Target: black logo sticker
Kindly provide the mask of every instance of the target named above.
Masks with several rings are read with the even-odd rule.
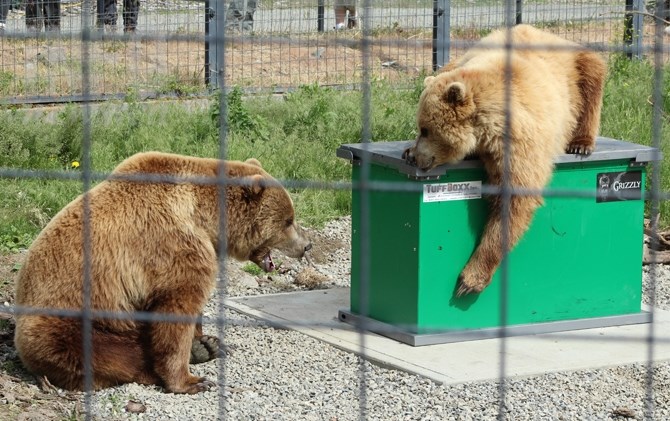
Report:
[[[641,199],[641,171],[633,171],[629,172],[618,172],[598,173],[596,183],[597,192],[596,201],[597,203],[617,201],[633,200],[637,200]]]

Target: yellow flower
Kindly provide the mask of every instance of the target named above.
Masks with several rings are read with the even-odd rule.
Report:
[[[74,161],[71,163],[71,167],[76,169],[77,168],[81,165],[80,164],[78,161]]]

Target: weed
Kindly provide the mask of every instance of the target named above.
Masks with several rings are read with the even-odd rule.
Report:
[[[244,264],[241,269],[245,272],[250,274],[254,276],[260,276],[263,274],[263,270],[257,265],[254,263],[249,262],[249,263]]]
[[[181,71],[177,68],[173,68],[171,72],[165,78],[162,84],[158,89],[158,93],[165,94],[175,94],[178,96],[185,96],[195,94],[202,91],[202,76],[197,72],[190,73],[183,71]]]
[[[21,366],[18,362],[17,360],[9,359],[5,360],[0,363],[0,370],[10,375],[14,375],[20,372],[21,370]]]
[[[120,40],[110,40],[112,41],[105,42],[101,45],[103,45],[102,50],[106,53],[117,53],[123,51],[126,47],[125,43]]]
[[[15,78],[14,74],[8,71],[1,70],[0,73],[0,95],[9,95],[12,84],[14,82]]]
[[[0,332],[4,332],[8,330],[9,330],[12,325],[12,321],[11,323],[10,320],[0,318]],[[8,281],[2,281],[5,282],[10,282]]]
[[[267,129],[267,123],[264,118],[249,111],[243,100],[243,91],[239,86],[235,86],[225,97],[226,103],[226,126],[229,132],[237,132],[244,133],[249,140],[253,143],[255,139],[268,140],[269,136],[269,132]],[[210,117],[215,124],[219,127],[221,120],[220,97],[221,93],[217,92],[211,105],[210,110]]]
[[[75,407],[70,412],[64,420],[65,421],[79,421],[83,419],[83,418],[79,410]]]
[[[56,132],[54,138],[59,142],[56,153],[59,162],[63,167],[67,167],[72,162],[81,159],[82,146],[81,142],[83,138],[83,115],[80,107],[68,106],[58,116],[60,123],[56,125]]]
[[[23,249],[27,249],[32,241],[32,237],[29,233],[21,232],[14,227],[8,227],[7,232],[0,232],[0,253],[15,253]]]

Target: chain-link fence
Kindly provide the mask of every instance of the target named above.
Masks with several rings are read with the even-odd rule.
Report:
[[[217,386],[216,395],[198,394],[209,407],[202,419],[341,419],[309,401],[337,387],[338,378],[329,377],[334,361],[315,361],[317,376],[307,378],[305,393],[282,400],[302,402],[301,410],[291,414],[271,405],[241,413],[231,404],[258,398],[258,390],[228,383],[226,369],[231,357],[201,330],[200,322],[225,343],[230,330],[273,329],[267,322],[235,318],[224,310],[227,254],[234,255],[237,247],[226,235],[240,228],[229,215],[228,189],[239,188],[235,198],[246,204],[277,186],[273,180],[258,181],[253,160],[242,179],[229,169],[236,165],[155,155],[114,172],[95,173],[92,158],[95,149],[106,147],[93,139],[90,101],[131,94],[149,96],[203,94],[213,85],[225,89],[235,85],[252,90],[285,90],[302,85],[353,85],[362,92],[359,155],[342,155],[356,166],[349,181],[290,178],[281,181],[287,188],[353,192],[353,251],[351,311],[340,318],[351,318],[361,359],[346,360],[355,367],[353,410],[342,419],[406,419],[415,415],[401,397],[387,399],[399,385],[371,381],[370,330],[397,337],[407,334],[408,318],[396,316],[409,310],[388,304],[420,299],[436,301],[466,320],[483,301],[492,304],[487,316],[498,321],[483,337],[497,340],[486,344],[497,364],[482,413],[462,412],[464,419],[515,419],[515,403],[531,401],[532,389],[511,400],[510,377],[516,374],[508,365],[509,336],[539,333],[532,327],[518,330],[517,308],[523,308],[532,322],[545,309],[524,307],[533,296],[516,294],[552,277],[556,291],[545,293],[560,304],[550,316],[571,320],[563,305],[588,318],[592,298],[602,298],[606,310],[626,300],[624,311],[643,316],[630,321],[599,319],[593,323],[560,325],[549,342],[567,338],[587,347],[617,342],[641,345],[645,353],[633,374],[643,390],[642,401],[634,403],[645,419],[664,419],[670,409],[662,393],[668,389],[668,374],[654,374],[655,352],[669,344],[657,332],[665,313],[655,308],[658,266],[652,266],[646,285],[639,279],[644,211],[650,217],[651,248],[659,248],[659,205],[669,198],[661,179],[661,153],[666,148],[667,94],[663,72],[667,59],[661,1],[655,6],[653,18],[640,2],[626,19],[626,4],[609,2],[525,3],[390,1],[383,3],[269,3],[247,0],[212,6],[211,2],[141,2],[136,24],[127,11],[137,5],[131,2],[117,5],[124,13],[97,16],[103,4],[60,2],[60,22],[48,21],[53,5],[14,2],[1,37],[0,92],[5,103],[84,101],[75,136],[66,132],[78,145],[76,171],[0,167],[0,178],[11,180],[59,179],[82,182],[84,193],[51,230],[20,273],[19,306],[7,304],[5,313],[21,318],[16,328],[35,342],[16,344],[33,370],[60,385],[86,390],[82,411],[87,419],[95,418],[91,399],[102,399],[91,388],[135,381],[177,393],[200,393]],[[513,156],[531,156],[532,143],[519,145],[515,111],[529,105],[514,91],[511,53],[497,72],[499,108],[493,131],[467,137],[474,142],[499,142],[500,167],[491,172],[491,150],[481,150],[486,167],[472,160],[439,174],[404,150],[411,142],[392,150],[380,142],[372,143],[371,81],[382,78],[403,88],[443,63],[462,57],[466,49],[495,28],[511,28],[519,20],[598,49],[601,54],[637,53],[655,61],[648,88],[651,119],[645,122],[650,141],[642,158],[634,148],[623,154],[604,148],[611,140],[599,138],[594,155],[608,164],[601,170],[585,157],[585,150],[555,151],[553,159],[578,180],[560,185],[515,184]],[[497,208],[500,225],[493,228],[499,248],[484,250],[500,268],[494,295],[479,295],[478,284],[464,288],[458,275],[445,281],[439,274],[458,255],[473,253],[491,202]],[[518,239],[509,237],[519,198],[535,197],[550,239],[534,237],[524,263],[507,261]],[[215,114],[217,157],[228,159],[230,105],[222,94]],[[435,268],[431,291],[406,290],[407,263],[402,256],[412,256],[415,271]],[[462,231],[467,244],[415,243],[405,233],[419,228],[446,236]],[[581,336],[569,330],[618,324],[645,323],[643,336],[588,331]],[[586,299],[581,294],[587,289],[572,278],[586,266],[595,279],[599,271],[607,275]],[[274,319],[271,323],[294,328],[341,329],[309,320]],[[245,256],[262,268],[275,270],[265,243]],[[213,358],[220,363],[200,378],[189,377],[189,350],[191,363]],[[413,324],[433,335],[443,309],[431,307],[426,321]],[[450,225],[443,204],[455,200],[466,204],[454,211],[464,220]],[[547,47],[497,44],[498,49],[523,49],[544,55]],[[247,235],[260,235],[259,223],[278,216],[271,212],[253,221]],[[561,259],[543,251],[556,246],[570,257],[567,270]],[[200,318],[209,294],[214,293],[219,307]],[[165,237],[153,243],[143,234],[156,227],[164,229]],[[255,363],[270,372],[282,354]],[[47,282],[52,278],[62,283],[58,289],[30,283],[31,278]],[[450,90],[444,100],[462,104],[466,95]],[[616,228],[629,229],[625,245],[616,245]],[[375,360],[393,352],[388,342],[376,350]],[[123,297],[122,304],[106,305],[110,291]],[[282,227],[293,227],[294,214],[280,215]],[[439,205],[414,211],[409,221],[403,213],[411,206]],[[49,357],[60,356],[64,371],[54,370]],[[165,411],[160,417],[184,419],[193,416]],[[624,275],[626,286],[609,285],[607,280]],[[610,412],[612,416],[634,417],[622,407]],[[590,81],[578,80],[577,89],[591,92]],[[2,139],[7,149],[28,139]],[[406,240],[404,255],[388,252]],[[616,207],[607,207],[610,202],[626,203],[622,217]],[[575,48],[551,45],[551,55]],[[379,409],[393,399],[395,414]],[[425,406],[440,407],[434,396],[427,396]],[[545,408],[537,407],[523,413],[530,419]],[[439,408],[425,418],[444,416],[448,409]],[[486,124],[488,115],[462,119]],[[542,208],[541,200],[569,199]],[[632,190],[631,197],[617,191],[622,183]],[[535,99],[555,92],[525,92]],[[641,311],[642,288],[650,308]],[[558,403],[553,414],[559,417],[565,409]],[[512,264],[536,267],[519,272]],[[230,353],[257,352],[250,346]],[[274,384],[275,379],[265,377],[258,384]],[[416,127],[420,138],[429,137],[422,127]],[[136,211],[161,208],[157,215]],[[531,170],[541,162],[523,161]],[[271,200],[290,202],[285,196],[273,196]],[[254,119],[242,128],[254,131]],[[525,283],[522,289],[513,283],[516,277]],[[387,228],[403,233],[394,237]],[[26,359],[28,353],[44,357]]]
[[[225,39],[225,81],[228,86],[238,85],[251,90],[272,88],[284,90],[306,84],[348,85],[360,83],[363,72],[363,58],[360,41],[364,39],[370,44],[369,71],[372,77],[403,83],[461,54],[465,46],[510,20],[533,24],[579,42],[598,46],[604,50],[624,44],[624,32],[637,41],[635,54],[639,54],[642,43],[650,47],[654,27],[652,18],[642,2],[626,6],[624,1],[567,1],[515,3],[508,14],[504,3],[429,1],[408,2],[392,0],[371,3],[367,8],[360,4],[351,7],[337,6],[332,2],[299,2],[235,1],[217,6],[217,2],[172,1],[120,2],[116,11],[115,1],[86,2],[65,0],[61,2],[11,2],[1,41],[0,91],[8,100],[18,102],[46,102],[76,99],[83,94],[81,69],[84,55],[91,68],[90,93],[100,97],[122,95],[134,90],[146,96],[199,94],[206,91],[212,65],[206,37]],[[212,9],[226,15],[222,29],[218,27]],[[93,30],[84,45],[82,28],[87,25]],[[84,18],[81,10],[87,3],[90,9]],[[625,10],[637,11],[626,17]]]

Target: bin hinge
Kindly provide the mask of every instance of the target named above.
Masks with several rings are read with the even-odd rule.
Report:
[[[637,168],[638,167],[645,167],[647,164],[647,162],[643,161],[632,161],[629,163],[629,167]]]

